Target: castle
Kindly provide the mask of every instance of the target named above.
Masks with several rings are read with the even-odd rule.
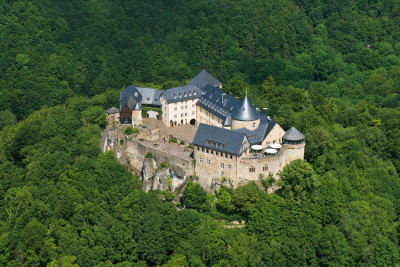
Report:
[[[162,114],[161,119],[167,128],[185,124],[197,126],[197,131],[191,143],[194,148],[192,156],[195,162],[194,171],[199,178],[198,183],[208,190],[211,185],[227,183],[234,187],[253,181],[259,181],[261,174],[264,178],[270,173],[275,174],[294,159],[304,159],[305,136],[293,127],[285,132],[279,124],[267,115],[267,109],[261,111],[252,104],[247,96],[241,101],[223,91],[221,82],[204,70],[185,86],[168,89],[164,91],[150,88],[142,88],[132,85],[122,91],[120,99],[120,109],[112,108],[108,110],[109,115],[114,119],[126,124],[138,125],[142,123],[141,104],[161,107]]]

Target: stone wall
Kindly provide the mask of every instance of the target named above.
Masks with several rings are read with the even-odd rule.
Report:
[[[237,120],[232,118],[232,130],[236,129],[245,128],[250,129],[248,130],[253,130],[257,129],[260,123],[260,119],[259,119],[252,121],[243,121]]]
[[[282,138],[285,133],[285,132],[280,125],[276,124],[264,140],[263,139],[262,145],[264,148],[268,147],[269,144],[278,143],[282,143]]]
[[[125,143],[126,141],[127,148],[126,152],[132,166],[141,171],[143,166],[143,161],[145,156],[148,152],[152,153],[155,163],[158,167],[162,162],[166,162],[171,165],[180,169],[184,175],[188,176],[193,175],[194,171],[193,163],[191,159],[181,158],[175,155],[171,155],[155,149],[155,148],[146,145],[134,139],[130,140],[127,137]]]
[[[259,175],[263,174],[265,178],[270,173],[276,175],[278,171],[282,170],[283,166],[285,165],[286,159],[286,150],[284,147],[277,155],[271,156],[265,156],[260,158],[256,158],[242,157],[238,159],[238,169],[237,178],[234,184],[234,187],[248,183],[251,181],[259,181]]]
[[[297,145],[291,145],[287,144],[283,145],[287,148],[286,162],[284,163],[288,164],[292,161],[297,159],[301,159],[304,160],[304,153],[305,143]]]
[[[199,150],[195,147],[194,156],[196,162],[196,166],[195,168],[196,174],[199,178],[198,182],[205,190],[210,191],[218,189],[218,185],[226,182],[229,184],[230,181],[234,181],[236,179],[237,167],[237,160],[235,155],[232,155],[209,149],[207,154],[205,147],[203,152],[201,147]]]

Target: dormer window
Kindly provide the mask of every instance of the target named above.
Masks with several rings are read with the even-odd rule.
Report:
[[[173,97],[174,97],[175,100],[177,97],[175,93]]]

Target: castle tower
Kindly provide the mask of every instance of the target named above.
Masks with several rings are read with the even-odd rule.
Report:
[[[299,159],[304,159],[305,140],[305,136],[295,128],[291,127],[282,137],[284,145],[286,148],[286,164],[290,163],[292,161],[301,158]]]
[[[250,130],[254,130],[255,129],[259,126],[260,122],[260,114],[252,104],[249,100],[246,92],[246,95],[240,106],[235,109],[231,114],[232,120],[231,126],[232,130],[243,128],[246,128]]]
[[[142,118],[142,108],[139,102],[137,102],[132,111],[132,126],[139,125],[143,123]]]

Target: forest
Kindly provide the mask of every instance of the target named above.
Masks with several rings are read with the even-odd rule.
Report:
[[[100,1],[0,0],[0,266],[316,266],[394,266],[400,264],[400,179],[400,0],[325,1],[315,0],[200,0],[140,1],[136,0]],[[242,99],[248,90],[249,99],[258,107],[268,107],[270,115],[285,129],[295,126],[306,136],[305,161],[297,160],[284,167],[276,183],[282,187],[274,194],[268,194],[253,183],[234,189],[223,187],[213,194],[205,192],[194,180],[186,185],[183,201],[176,204],[162,198],[167,193],[157,191],[143,192],[140,179],[119,163],[113,152],[100,153],[100,132],[106,127],[106,109],[119,105],[119,92],[131,83],[163,89],[185,84],[204,68],[222,82],[224,90]],[[245,227],[228,227],[227,221],[245,221]],[[264,184],[270,186],[271,177]]]

